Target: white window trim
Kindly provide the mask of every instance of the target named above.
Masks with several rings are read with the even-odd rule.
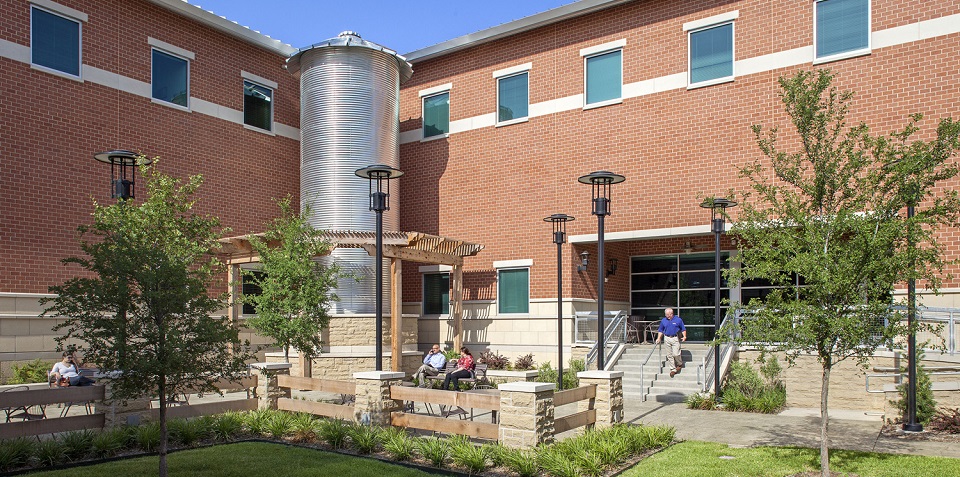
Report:
[[[528,268],[533,266],[533,259],[520,259],[516,260],[493,261],[493,266],[495,269],[518,268]]]
[[[532,69],[532,63],[528,62],[523,64],[512,67],[497,70],[492,73],[492,77],[496,79],[507,76],[511,76],[515,75],[519,73],[526,72]]]
[[[431,268],[429,267],[420,267],[422,272],[421,279],[421,299],[420,303],[422,316],[439,317],[441,318],[450,316],[449,312],[437,314],[433,313],[428,315],[425,308],[426,298],[425,294],[426,292],[425,281],[427,275],[440,275],[444,274],[448,275],[448,280],[451,273],[449,270],[445,271],[441,270],[423,272],[423,268]]]
[[[615,104],[619,104],[623,102],[623,48],[627,40],[621,40],[619,41],[610,43],[592,48],[587,48],[580,51],[583,58],[583,110],[588,110]],[[611,53],[616,51],[620,51],[620,97],[594,103],[587,103],[587,86],[588,82],[587,69],[587,63],[589,59],[606,54]],[[597,49],[603,47],[598,51],[585,55],[585,51]],[[610,48],[606,47],[610,45],[621,45]]]
[[[427,96],[433,96],[437,94],[449,91],[452,89],[452,82],[421,90],[418,92],[420,98],[423,98]]]
[[[242,81],[241,85],[246,82],[268,89],[271,93],[270,108],[270,129],[265,129],[245,123],[245,118],[241,118],[241,121],[245,129],[261,132],[272,136],[275,135],[275,112],[274,103],[276,89],[266,84],[262,84],[258,81],[244,76],[242,71]],[[245,105],[241,112],[242,116],[245,116]],[[248,73],[249,76],[254,76],[262,80],[264,79]],[[244,95],[243,91],[240,92]]]
[[[267,87],[275,91],[278,89],[278,83],[262,77],[255,74],[251,73],[241,70],[241,77],[244,79],[254,83],[257,83],[262,86]]]
[[[151,43],[152,46],[151,51],[151,76],[150,89],[151,87],[150,98],[152,103],[162,105],[183,111],[192,112],[191,105],[191,83],[190,79],[191,65],[191,59],[172,51],[160,47]],[[174,56],[186,61],[187,65],[187,104],[185,107],[171,102],[158,99],[153,96],[153,74],[154,72],[153,57],[153,51],[157,51]],[[173,46],[174,49],[186,52],[187,51]],[[148,42],[156,41],[162,43],[164,43],[150,38]]]
[[[166,53],[181,57],[190,61],[195,60],[195,53],[157,39],[148,36],[148,44],[156,49],[162,50]]]
[[[722,23],[730,22],[739,18],[739,10],[716,15],[698,20],[687,22],[683,24],[683,31],[699,30],[708,27],[718,25]]]
[[[55,3],[48,0],[31,0],[30,17],[30,68],[64,78],[74,80],[82,83],[83,63],[82,64],[83,50],[83,23],[88,21],[88,15],[79,11]],[[33,30],[34,26],[33,17],[33,12],[37,9],[73,22],[77,23],[78,27],[78,44],[79,44],[77,61],[78,69],[78,74],[74,75],[69,73],[45,66],[37,64],[33,61]]]
[[[453,271],[453,267],[449,265],[427,265],[419,267],[419,272],[424,274],[433,273],[445,273]]]
[[[626,45],[626,39],[622,39],[610,42],[609,42],[591,47],[584,48],[580,50],[580,57],[595,56],[603,53],[607,53],[614,50],[623,49]]]
[[[495,301],[496,311],[498,316],[511,316],[515,317],[528,316],[530,315],[531,303],[530,299],[531,275],[530,271],[532,266],[532,259],[521,260],[494,262],[494,266],[497,271],[497,298]],[[505,271],[506,270],[526,270],[528,275],[527,286],[528,284],[528,311],[524,313],[509,313],[501,312],[499,306],[501,301],[500,284],[500,272]],[[510,262],[529,262],[529,265],[503,266],[497,266],[497,264],[509,263]]]
[[[850,58],[868,55],[872,53],[872,39],[873,35],[872,26],[872,6],[873,0],[867,0],[867,46],[864,48],[818,58],[817,47],[817,26],[817,5],[825,0],[815,0],[813,14],[813,27],[814,31],[812,48],[813,52],[813,59],[812,64],[817,65]]]
[[[687,76],[688,90],[711,86],[718,84],[733,82],[736,77],[736,22],[732,19],[716,23],[710,24],[694,29],[687,30],[688,42],[688,65]],[[732,38],[731,65],[731,75],[695,83],[692,82],[692,54],[691,47],[692,43],[691,38],[693,34],[703,31],[722,26],[730,24],[732,29],[731,34]]]
[[[427,89],[420,92],[421,110],[421,142],[426,142],[439,139],[443,139],[449,137],[451,120],[450,115],[450,109],[452,109],[452,104],[449,86],[451,84],[441,85],[448,88],[437,90],[440,87]],[[425,126],[424,122],[425,116],[425,103],[426,99],[441,95],[446,93],[448,96],[448,129],[447,133],[427,137],[425,134]],[[429,94],[424,94],[425,91]]]
[[[529,68],[526,70],[517,71],[511,74],[503,75],[496,77],[496,107],[494,115],[496,123],[494,127],[499,127],[526,122],[529,120],[529,110],[530,102],[529,95],[530,91],[529,84]],[[527,104],[528,110],[526,116],[505,121],[500,121],[499,116],[500,81],[504,79],[516,77],[522,75],[527,75]]]

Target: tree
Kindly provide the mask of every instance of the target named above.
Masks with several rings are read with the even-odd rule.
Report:
[[[223,295],[212,296],[207,290],[217,275],[222,276],[222,266],[212,253],[218,246],[219,222],[216,218],[200,216],[192,211],[195,201],[191,198],[203,181],[200,176],[193,176],[184,184],[157,171],[154,166],[141,166],[141,173],[147,180],[148,198],[138,205],[132,200],[121,200],[111,205],[95,204],[92,224],[78,227],[80,247],[85,256],[63,259],[65,265],[79,266],[83,273],[49,289],[57,297],[44,300],[44,314],[66,318],[54,329],[65,333],[57,339],[60,349],[70,338],[84,343],[82,350],[86,359],[107,370],[112,391],[111,399],[121,401],[158,395],[160,404],[160,476],[166,476],[167,435],[166,418],[166,398],[178,393],[219,391],[213,384],[221,378],[238,379],[246,369],[245,360],[251,358],[239,341],[239,330],[227,320],[210,316],[224,307]],[[233,353],[225,352],[232,345]]]
[[[292,346],[308,358],[320,354],[322,345],[321,330],[329,324],[329,304],[339,298],[334,293],[341,270],[336,265],[324,266],[314,258],[330,253],[331,245],[323,239],[323,232],[313,228],[305,219],[309,214],[309,208],[301,215],[292,210],[289,197],[278,201],[281,215],[271,223],[263,237],[251,237],[251,246],[259,254],[261,267],[257,273],[247,270],[244,276],[260,289],[260,293],[244,295],[242,300],[254,305],[257,316],[248,320],[249,325],[263,335],[275,339],[275,344],[283,348],[285,361],[289,363],[289,351]]]
[[[750,187],[741,197],[744,203],[732,231],[738,238],[739,258],[744,266],[727,274],[735,283],[748,279],[764,279],[782,287],[773,290],[766,298],[739,305],[754,319],[742,320],[739,338],[786,354],[789,365],[800,355],[814,355],[822,366],[821,393],[821,473],[829,476],[828,446],[828,393],[831,368],[848,358],[864,366],[880,345],[888,345],[908,331],[899,316],[891,316],[893,286],[910,278],[925,280],[926,285],[936,294],[945,264],[935,230],[957,224],[958,192],[943,189],[943,183],[957,176],[957,166],[950,161],[959,144],[960,125],[947,118],[940,121],[936,138],[929,142],[913,139],[922,116],[913,115],[904,129],[886,136],[873,136],[865,124],[847,127],[848,104],[854,95],[831,86],[835,75],[822,69],[779,79],[781,99],[797,134],[781,147],[780,130],[756,125],[752,128],[762,156],[739,171]],[[905,205],[923,202],[922,210],[909,220],[899,214]]]

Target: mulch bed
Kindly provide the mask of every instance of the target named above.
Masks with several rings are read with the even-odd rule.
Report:
[[[900,423],[889,423],[882,426],[881,434],[883,437],[908,441],[922,441],[945,442],[951,442],[960,443],[960,434],[956,434],[926,429],[921,432],[904,432]]]

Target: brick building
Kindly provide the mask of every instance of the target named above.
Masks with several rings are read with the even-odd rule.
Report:
[[[825,66],[838,73],[838,86],[858,93],[849,117],[882,132],[901,128],[911,113],[924,112],[923,132],[929,137],[937,118],[960,115],[960,1],[812,0],[781,2],[763,0],[584,0],[404,55],[415,71],[400,89],[400,228],[484,244],[484,251],[464,261],[464,343],[476,349],[494,349],[510,357],[533,352],[538,362],[556,361],[556,248],[543,217],[562,212],[578,218],[567,226],[571,242],[563,247],[565,341],[575,342],[573,312],[596,310],[597,266],[606,270],[606,308],[642,317],[661,316],[663,306],[674,306],[692,327],[691,340],[706,340],[713,334],[713,238],[701,199],[742,187],[735,170],[759,154],[749,127],[754,124],[789,126],[778,97],[777,77]],[[75,226],[89,219],[90,199],[109,199],[104,167],[91,160],[92,153],[121,147],[161,156],[161,169],[177,175],[204,174],[201,206],[240,234],[257,231],[275,211],[271,198],[298,193],[299,88],[296,79],[282,68],[286,58],[298,50],[177,0],[125,1],[1,0],[0,53],[2,153],[0,247],[4,272],[0,276],[0,360],[22,359],[53,348],[49,320],[37,319],[36,298],[69,275],[57,261],[75,252]],[[453,340],[448,304],[448,269],[411,263],[403,269],[403,310],[417,324],[405,350]],[[591,214],[590,187],[577,182],[578,176],[604,169],[627,177],[612,189],[611,215],[606,220],[606,263],[596,264],[597,222]],[[39,58],[31,39],[39,14],[42,24],[67,36],[79,28],[82,47],[79,65],[70,57]],[[157,87],[178,79],[150,77],[159,61],[173,71],[187,70],[187,94],[157,99]],[[244,96],[270,95],[273,121],[244,114]],[[946,281],[943,297],[927,297],[926,306],[960,307],[960,281]],[[723,291],[735,301],[764,293],[760,285]],[[960,236],[953,230],[944,237],[949,257],[960,256]],[[368,357],[365,347],[344,345],[338,352]],[[582,251],[589,254],[586,270],[578,271]]]

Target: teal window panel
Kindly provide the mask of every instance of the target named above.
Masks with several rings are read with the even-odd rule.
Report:
[[[80,69],[81,27],[79,22],[36,8],[31,8],[31,48],[33,64],[45,67],[75,76],[80,76]]]
[[[868,48],[870,29],[869,21],[870,15],[870,0],[822,0],[816,3],[816,57],[821,58]]]
[[[186,107],[189,95],[188,84],[189,61],[158,50],[153,50],[152,59],[152,98]]]
[[[529,92],[528,83],[528,72],[519,74],[498,79],[498,122],[503,122],[528,117]]]
[[[508,269],[499,271],[498,289],[499,307],[499,313],[503,314],[514,313],[529,313],[529,269]]]
[[[423,137],[426,138],[448,134],[449,132],[449,92],[445,92],[440,94],[429,96],[423,98]]]
[[[733,23],[729,23],[690,33],[690,83],[694,84],[733,76],[734,47],[733,30]]]
[[[449,292],[450,288],[449,281],[449,274],[443,273],[441,274],[427,274],[423,276],[423,314],[427,315],[434,314],[449,314]]]
[[[622,98],[622,50],[614,51],[586,58],[586,104],[588,105]]]
[[[244,99],[244,124],[269,131],[272,131],[273,103],[273,90],[248,81],[243,81]]]

